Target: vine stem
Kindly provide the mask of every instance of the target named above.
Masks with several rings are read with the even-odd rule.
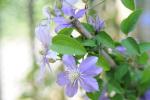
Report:
[[[82,35],[88,39],[92,39],[94,36],[81,24],[79,20],[72,17],[71,18],[71,22],[77,30],[80,34],[81,32],[81,36]],[[116,64],[114,60],[112,58],[105,50],[101,49],[100,50],[100,54],[102,54],[110,64],[112,68],[116,66]]]

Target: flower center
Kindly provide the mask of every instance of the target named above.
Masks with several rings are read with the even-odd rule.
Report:
[[[80,74],[79,71],[75,70],[73,70],[69,72],[69,80],[72,82],[70,83],[74,83],[75,80],[79,78]]]

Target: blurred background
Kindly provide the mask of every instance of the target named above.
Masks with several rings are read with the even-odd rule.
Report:
[[[41,21],[43,17],[42,12],[42,8],[46,5],[50,6],[52,10],[54,6],[55,0],[0,0],[0,100],[83,100],[84,96],[81,92],[73,98],[69,98],[65,97],[62,88],[58,86],[55,82],[56,78],[54,74],[55,72],[51,73],[47,72],[43,83],[39,84],[36,80],[39,72],[39,67],[36,63],[36,59],[35,52],[38,44],[34,36],[34,29],[37,24]],[[119,25],[121,21],[129,15],[132,12],[126,8],[122,5],[121,0],[104,0],[104,2],[94,8],[97,12],[101,18],[105,20],[105,30],[115,39],[119,40],[123,36],[119,29]],[[130,35],[136,37],[137,40],[142,41],[149,41],[150,37],[150,0],[136,0],[136,7],[145,9],[136,30]],[[54,71],[58,72],[59,68],[55,65],[61,66],[61,64],[52,64],[55,68]],[[94,3],[89,6],[93,6],[101,0],[94,0]],[[82,5],[82,1],[78,0],[78,4]]]

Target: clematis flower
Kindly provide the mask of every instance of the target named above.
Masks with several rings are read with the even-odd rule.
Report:
[[[85,15],[86,10],[85,9],[81,9],[77,11],[77,10],[71,7],[72,6],[63,5],[62,10],[63,13],[67,16],[72,17],[78,19],[82,17],[83,17],[84,13]],[[54,18],[54,22],[58,25],[55,30],[57,32],[64,28],[74,27],[72,26],[74,25],[72,25],[70,20],[65,18],[66,17],[61,16],[57,16]]]
[[[50,27],[49,23],[50,25],[50,19],[51,21],[50,16],[50,11],[47,9],[50,9],[46,7],[43,9],[43,13],[46,18],[46,19],[41,22],[40,25],[38,25],[35,29],[35,34],[37,38],[41,43],[43,47],[43,50],[41,52],[42,58],[41,56],[40,67],[40,71],[39,80],[41,80],[43,78],[46,67],[46,66],[50,67],[48,68],[51,69],[50,66],[50,64],[48,63],[55,61],[57,57],[57,53],[53,51],[49,50],[49,46],[50,48],[52,38],[50,34]]]
[[[104,26],[104,21],[99,18],[99,16],[96,16],[96,18],[94,18],[90,16],[88,20],[89,23],[94,27],[96,32],[99,32]]]
[[[144,96],[141,97],[140,100],[150,100],[150,90],[149,90],[145,92]]]
[[[43,78],[46,67],[47,65],[50,69],[50,64],[48,64],[52,61],[55,61],[57,57],[57,53],[53,51],[49,50],[49,46],[51,45],[51,38],[49,30],[50,31],[49,25],[44,24],[46,25],[41,25],[37,26],[35,30],[36,36],[41,43],[44,48],[42,52],[41,53],[42,57],[40,63],[40,67],[41,71],[40,69],[39,81],[40,80]]]
[[[61,86],[65,87],[65,91],[67,95],[67,96],[72,97],[76,94],[78,90],[78,86],[80,85],[86,92],[91,92],[100,90],[99,89],[99,87],[97,82],[95,78],[93,78],[102,72],[102,68],[96,66],[96,61],[97,63],[98,58],[93,56],[89,57],[88,57],[80,63],[79,68],[76,64],[76,62],[73,56],[69,55],[64,55],[62,59],[63,59],[63,63],[65,64],[65,71],[58,74],[57,79],[57,83]]]
[[[126,52],[126,48],[123,46],[118,46],[117,45],[116,50],[121,53],[125,53]]]

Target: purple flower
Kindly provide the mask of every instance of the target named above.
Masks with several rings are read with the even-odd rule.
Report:
[[[106,89],[105,88],[102,92],[101,97],[100,95],[99,100],[110,100],[108,97]]]
[[[145,92],[144,96],[141,97],[140,100],[150,100],[150,90],[149,90]]]
[[[73,9],[72,7],[65,5],[63,5],[62,10],[62,12],[66,15],[70,17],[73,17],[77,19],[83,17],[84,13],[85,15],[86,10],[84,9],[78,10],[76,13],[76,9]],[[62,16],[57,16],[54,18],[54,22],[58,25],[55,30],[57,32],[64,28],[73,27],[73,25],[72,25],[70,20],[65,18]]]
[[[90,16],[88,20],[88,21],[95,29],[95,31],[99,32],[104,26],[104,22],[105,21],[101,20],[100,19],[97,15],[96,18],[94,18]]]
[[[65,71],[60,73],[61,74],[58,74],[57,78],[57,82],[60,86],[64,86],[65,87],[65,91],[67,95],[67,96],[72,97],[77,93],[78,89],[78,85],[80,84],[80,86],[87,92],[91,92],[100,90],[99,89],[99,87],[97,82],[95,78],[94,80],[94,77],[102,72],[102,68],[99,67],[99,69],[96,65],[96,61],[97,63],[98,58],[93,56],[89,57],[88,57],[80,63],[79,68],[76,64],[76,62],[73,56],[69,55],[64,55],[63,58],[62,58],[65,65]]]
[[[40,62],[40,66],[41,70],[40,71],[39,80],[41,80],[43,78],[46,66],[48,66],[50,68],[49,62],[52,60],[56,60],[57,56],[57,53],[53,51],[49,50],[49,45],[50,47],[51,43],[50,28],[49,26],[46,22],[46,24],[41,24],[35,28],[35,32],[36,36],[38,39],[42,44],[44,48],[44,50],[42,52],[42,57]]]
[[[126,52],[126,48],[123,46],[118,46],[117,45],[116,50],[121,53],[125,53]]]

